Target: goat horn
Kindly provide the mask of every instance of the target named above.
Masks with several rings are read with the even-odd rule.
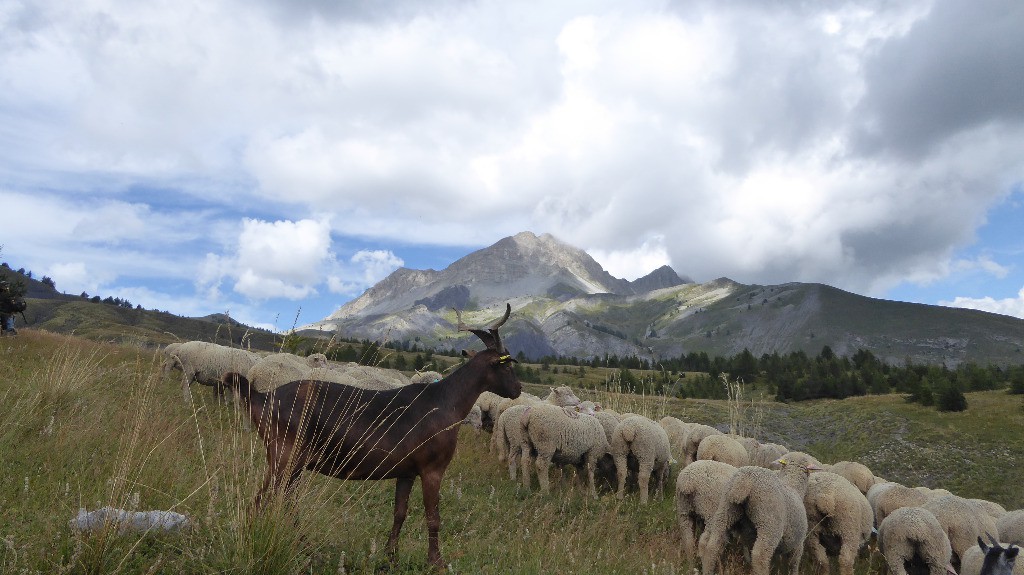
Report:
[[[510,303],[506,303],[506,311],[503,317],[491,326],[489,329],[496,330],[504,324],[508,319],[510,315],[511,311],[511,307]]]

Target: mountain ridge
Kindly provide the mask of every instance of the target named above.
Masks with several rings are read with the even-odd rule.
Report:
[[[790,283],[767,286],[742,284],[725,277],[698,284],[665,265],[632,282],[614,277],[584,251],[563,243],[549,234],[522,232],[458,259],[442,271],[401,268],[325,319],[303,328],[380,341],[415,339],[425,345],[444,348],[473,342],[455,330],[454,308],[462,309],[468,323],[487,324],[508,301],[514,310],[503,337],[509,349],[530,358],[559,355],[569,357],[637,356],[654,360],[695,352],[729,357],[746,349],[757,355],[801,351],[815,355],[826,345],[842,356],[864,348],[889,362],[943,363],[951,367],[963,361],[1004,364],[1024,364],[1024,320],[977,311],[869,298],[823,284]]]

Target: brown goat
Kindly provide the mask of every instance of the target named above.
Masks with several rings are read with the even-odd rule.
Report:
[[[224,376],[225,387],[237,390],[247,406],[250,417],[267,448],[267,475],[256,497],[257,508],[268,490],[287,490],[305,468],[342,479],[371,480],[396,479],[394,519],[387,546],[388,554],[394,559],[399,534],[407,514],[409,496],[416,476],[421,478],[428,535],[428,561],[439,568],[444,566],[438,543],[440,520],[438,504],[442,476],[454,456],[460,424],[483,391],[490,391],[504,397],[517,398],[523,389],[512,368],[515,361],[503,347],[497,330],[508,318],[512,308],[508,304],[504,316],[486,330],[466,328],[458,314],[458,330],[474,332],[484,343],[487,349],[471,355],[467,362],[438,383],[408,385],[394,390],[374,391],[328,382],[308,380],[294,381],[265,394],[256,391],[242,375],[231,373]]]

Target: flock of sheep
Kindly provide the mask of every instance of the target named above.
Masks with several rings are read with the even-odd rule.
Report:
[[[259,354],[251,351],[200,341],[167,344],[163,351],[165,359],[163,365],[164,375],[175,369],[182,371],[183,394],[188,398],[190,384],[194,382],[219,388],[223,373],[233,372],[243,374],[258,391],[266,392],[292,381],[303,379],[313,379],[338,383],[374,390],[394,389],[411,383],[432,382],[442,379],[441,374],[433,371],[420,372],[409,378],[397,370],[377,368],[350,363],[340,364],[329,362],[324,354],[316,353],[303,357],[288,353]]]
[[[642,504],[648,501],[650,487],[659,495],[670,477],[671,466],[678,462],[682,467],[676,478],[675,499],[684,555],[695,566],[699,560],[704,575],[720,572],[730,554],[746,564],[745,572],[767,575],[776,556],[796,574],[804,552],[808,552],[818,572],[829,572],[832,557],[842,575],[853,575],[855,559],[868,548],[873,535],[890,572],[900,575],[917,572],[941,575],[948,572],[973,575],[1024,574],[1024,562],[1013,564],[1019,545],[1024,545],[1024,510],[1008,511],[996,502],[959,497],[943,489],[910,488],[874,475],[868,466],[847,460],[826,465],[806,453],[791,451],[784,446],[721,432],[716,428],[667,416],[657,422],[636,413],[616,413],[590,401],[580,401],[569,387],[558,387],[544,399],[526,394],[512,401],[486,392],[478,399],[477,426],[491,431],[491,451],[507,466],[513,482],[520,467],[523,485],[529,488],[534,473],[543,492],[550,492],[549,470],[552,465],[575,467],[588,492],[595,497],[602,476],[613,483],[618,498],[624,498],[626,482],[636,482]]]
[[[663,493],[674,464],[681,465],[675,484],[676,507],[684,554],[692,565],[699,561],[705,575],[720,573],[730,555],[748,564],[753,575],[768,575],[773,558],[781,558],[795,575],[805,550],[818,570],[829,573],[830,558],[836,558],[841,575],[853,575],[855,560],[876,535],[879,549],[892,574],[905,575],[916,571],[939,575],[949,572],[974,575],[1024,574],[1024,561],[1013,565],[1018,545],[1024,545],[1024,510],[1008,511],[996,502],[959,497],[945,490],[903,486],[876,476],[863,464],[847,461],[826,465],[807,454],[668,416],[656,422],[640,414],[615,412],[590,401],[581,401],[569,387],[555,387],[545,399],[524,392],[518,399],[507,399],[484,391],[464,422],[491,432],[490,447],[515,481],[518,474],[527,489],[535,475],[543,493],[550,493],[550,467],[572,466],[592,497],[603,480],[613,487],[619,500],[625,497],[627,484],[636,483],[642,504]],[[190,341],[165,347],[164,372],[180,368],[186,400],[192,381],[217,387],[224,372],[242,373],[261,392],[300,379],[314,379],[379,390],[442,379],[437,372],[417,373],[412,379],[395,370],[328,362],[323,353],[302,357],[286,353],[263,355],[206,342]]]

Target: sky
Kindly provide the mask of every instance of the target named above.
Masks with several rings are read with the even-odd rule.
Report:
[[[460,257],[519,232],[547,233],[587,251],[615,277],[635,279],[664,264],[701,283],[725,276],[743,283],[821,282],[870,297],[979,309],[1024,318],[1024,2],[1017,0],[825,0],[818,2],[745,0],[537,2],[473,1],[198,0],[194,1],[0,0],[0,258],[50,279],[65,293],[110,296],[188,317],[224,312],[247,324],[281,330],[318,321],[400,267],[441,270]]]

